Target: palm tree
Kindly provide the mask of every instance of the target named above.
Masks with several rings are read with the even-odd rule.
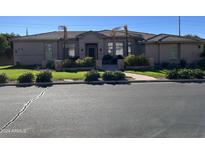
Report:
[[[63,29],[63,45],[64,59],[65,57],[65,48],[67,47],[65,47],[67,36],[67,27],[62,25],[58,26],[58,28],[61,32]]]
[[[111,34],[113,38],[113,46],[115,44],[115,40],[116,32],[123,29],[125,32],[126,46],[126,57],[128,54],[128,26],[127,25],[123,25],[125,26],[116,27],[112,29],[112,33]]]

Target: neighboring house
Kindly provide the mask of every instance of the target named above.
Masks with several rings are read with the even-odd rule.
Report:
[[[126,44],[125,33],[122,31],[117,31],[114,38],[111,30],[103,30],[101,31],[71,31],[67,32],[67,38],[64,46],[63,32],[59,31],[26,36],[21,37],[13,39],[14,51],[14,62],[15,64],[19,63],[23,65],[27,65],[42,64],[43,61],[55,60],[60,59],[60,60],[75,56],[82,58],[86,56],[94,57],[96,59],[102,59],[104,55],[110,54],[113,55],[120,55],[127,56],[126,48]],[[194,39],[176,36],[175,35],[163,34],[158,35],[138,32],[128,31],[128,54],[143,55],[154,60],[154,63],[157,64],[165,62],[178,62],[182,59],[186,60],[188,63],[192,63],[200,59],[200,54],[204,49],[204,40],[200,39]]]
[[[145,56],[149,58],[153,58],[155,64],[159,64],[168,62],[169,63],[179,63],[180,61],[181,60],[185,60],[188,64],[197,62],[201,58],[200,56],[203,51],[205,51],[205,45],[204,47],[205,41],[201,39],[181,37],[174,35],[162,34],[160,34],[145,40],[146,47],[145,50]]]

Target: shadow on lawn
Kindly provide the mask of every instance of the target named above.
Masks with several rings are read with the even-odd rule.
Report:
[[[119,80],[113,81],[115,80],[112,80],[108,81],[95,81],[85,82],[89,85],[102,85],[106,84],[113,85],[127,85],[131,84],[127,81],[129,80]]]
[[[20,88],[24,88],[34,86],[42,88],[45,88],[53,86],[53,85],[52,81],[51,83],[21,83],[16,85],[16,87]]]
[[[12,65],[10,66],[6,67],[8,66],[6,66],[2,68],[0,68],[0,70],[4,70],[15,69],[35,69],[38,67],[36,66],[18,66]]]

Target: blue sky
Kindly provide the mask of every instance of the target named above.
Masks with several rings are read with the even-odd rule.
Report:
[[[59,25],[66,25],[68,28],[68,30],[93,30],[112,29],[113,27],[120,26],[126,24],[128,25],[129,30],[137,31],[142,32],[146,32],[158,34],[161,33],[178,34],[178,16],[125,16],[121,17],[117,16],[113,17],[103,16],[91,16],[87,17],[81,16],[66,16],[60,17],[62,16],[47,17],[39,16],[41,17],[31,16],[25,16],[27,17],[19,16],[12,17],[10,16],[0,16],[0,33],[5,33],[5,32],[9,33],[13,32],[21,35],[25,35],[27,27],[29,34],[33,34],[51,31],[56,31]],[[201,16],[192,16],[194,17],[188,16],[181,16],[181,35],[190,34],[195,34],[205,38],[205,17]]]

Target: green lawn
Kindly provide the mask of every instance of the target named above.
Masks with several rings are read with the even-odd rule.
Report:
[[[39,73],[41,71],[30,68],[17,68],[13,66],[0,66],[0,73],[6,73],[9,78],[9,80],[15,80],[19,77],[18,76],[26,72],[31,72],[35,74]],[[72,72],[57,72],[53,70],[52,73],[53,76],[53,80],[58,80],[69,79],[80,80],[84,79],[84,78],[86,71]]]
[[[156,70],[152,69],[154,70],[129,70],[125,72],[127,72],[137,74],[150,76],[156,78],[165,78],[167,70],[163,69],[164,70]]]
[[[11,66],[0,66],[0,73],[6,73],[9,78],[9,80],[15,80],[19,77],[18,76],[26,72],[33,72],[31,73],[36,74],[40,72],[39,70],[36,70],[32,68],[28,68],[24,67],[18,68],[14,66],[10,65]],[[74,79],[72,80],[83,80],[85,76],[86,72],[87,71],[69,72],[57,72],[53,70],[52,69],[53,80]],[[151,69],[149,70],[127,70],[126,72],[138,74],[143,75],[145,75],[157,78],[165,78],[165,77],[167,70],[163,69],[164,70],[159,70]],[[99,73],[102,74],[102,72]]]

